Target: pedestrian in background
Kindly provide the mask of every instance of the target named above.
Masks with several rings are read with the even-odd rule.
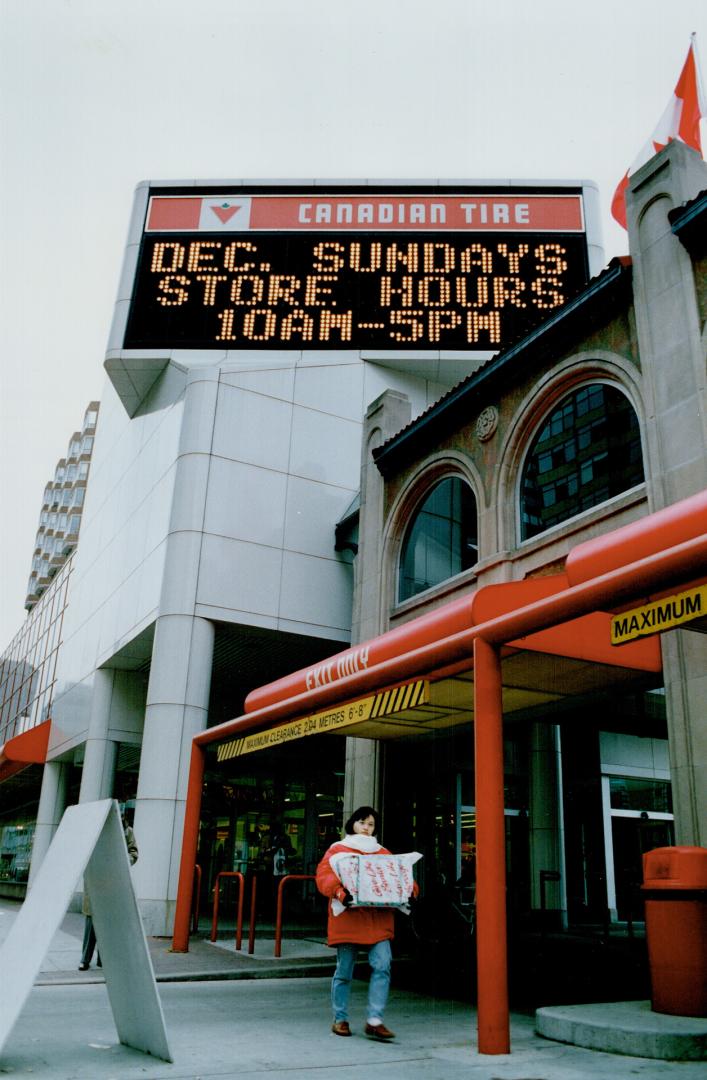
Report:
[[[90,899],[84,887],[82,910],[86,917],[83,937],[81,961],[78,970],[84,971],[89,969],[97,941],[93,924]],[[124,813],[121,818],[130,863],[131,867],[138,859],[138,849],[133,828],[127,824]],[[102,966],[99,952],[97,959],[97,966]]]

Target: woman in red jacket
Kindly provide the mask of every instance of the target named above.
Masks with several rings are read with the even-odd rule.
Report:
[[[383,1041],[391,1040],[395,1035],[383,1023],[382,1019],[389,992],[391,957],[390,941],[394,935],[394,912],[392,908],[365,907],[350,909],[351,896],[341,883],[330,863],[331,857],[337,854],[392,854],[376,841],[379,821],[378,813],[371,806],[362,806],[355,811],[346,823],[344,840],[330,846],[317,868],[316,881],[319,891],[329,899],[328,926],[328,944],[337,948],[337,964],[332,983],[333,1033],[342,1036],[351,1036],[348,1018],[349,996],[355,961],[359,947],[367,948],[371,971],[368,995],[368,1014],[364,1032],[367,1036]],[[346,908],[336,916],[331,909],[335,900]]]

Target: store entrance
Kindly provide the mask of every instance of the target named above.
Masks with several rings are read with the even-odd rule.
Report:
[[[640,888],[643,877],[642,859],[647,850],[674,845],[674,829],[671,785],[668,779],[636,775],[630,776],[618,775],[604,775],[602,779],[606,852],[608,906],[615,920],[630,923],[644,919],[643,901]],[[654,742],[655,751],[660,752],[660,743]]]
[[[626,817],[612,817],[612,832],[617,916],[619,920],[628,921],[643,916],[640,888],[643,877],[642,857],[645,853],[656,848],[673,845],[673,822],[666,820],[649,820],[647,813],[644,818]]]
[[[209,755],[205,777],[197,860],[201,873],[200,912],[210,917],[214,886],[218,873],[235,871],[244,874],[248,883],[257,876],[258,920],[269,924],[274,919],[276,892],[280,879],[287,874],[313,875],[324,850],[340,835],[343,810],[345,739],[333,736],[323,740],[311,740],[233,758],[220,765],[214,755]],[[311,883],[303,883],[288,893],[288,918],[316,919],[323,924],[323,913],[316,910],[316,893]]]
[[[476,913],[476,812],[474,795],[473,728],[469,724],[414,740],[390,740],[384,743],[383,793],[383,844],[396,851],[418,850],[424,857],[415,867],[421,893],[410,922],[401,919],[396,936],[398,954],[408,952],[416,957],[418,970],[442,989],[471,986],[475,952],[474,942]],[[508,724],[504,736],[506,805],[505,814],[506,859],[508,880],[508,919],[511,927],[526,925],[530,908],[530,850],[528,808],[528,727]]]

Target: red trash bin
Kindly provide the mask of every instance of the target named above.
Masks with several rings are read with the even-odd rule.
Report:
[[[652,993],[652,1008],[655,1012],[694,1017],[707,1017],[707,848],[682,846],[657,848],[644,854],[643,863],[646,933]]]

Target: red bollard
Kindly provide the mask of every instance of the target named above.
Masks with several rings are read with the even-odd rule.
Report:
[[[250,912],[249,931],[248,952],[250,956],[254,953],[254,948],[256,928],[256,904],[257,878],[254,873],[251,884],[251,899]]]
[[[238,950],[241,946],[244,881],[242,872],[227,872],[221,871],[216,877],[214,888],[214,898],[211,934],[210,939],[213,943],[217,940],[218,932],[218,919],[220,884],[221,878],[234,878],[238,879],[239,891],[236,926],[236,947]]]
[[[194,871],[193,899],[192,904],[192,928],[191,932],[194,934],[198,933],[200,901],[200,895],[202,875],[202,870],[200,864],[195,864]]]
[[[284,885],[288,882],[294,880],[302,881],[307,880],[316,880],[314,875],[286,875],[281,879],[278,887],[275,936],[275,947],[274,956],[277,958],[281,957],[282,922],[283,900]]]

